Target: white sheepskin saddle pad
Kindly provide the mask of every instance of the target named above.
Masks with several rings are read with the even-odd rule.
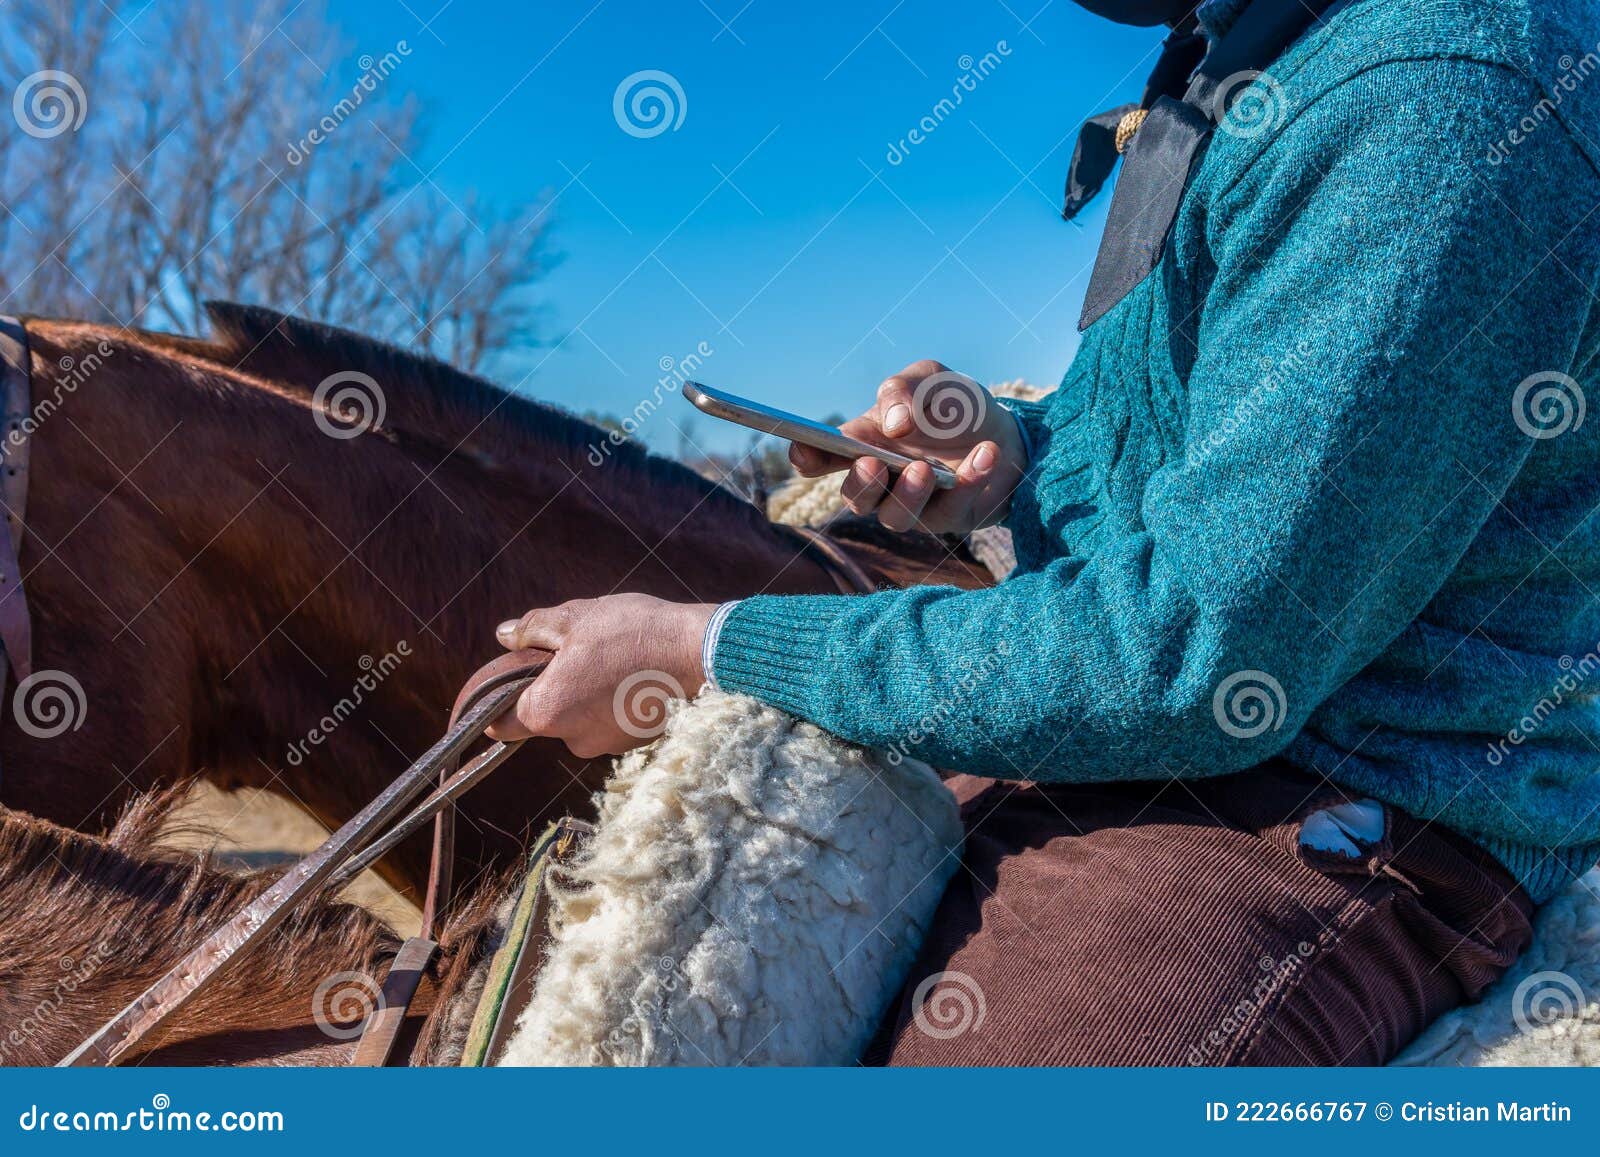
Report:
[[[673,706],[661,738],[621,759],[600,798],[597,831],[552,886],[548,955],[531,997],[497,1063],[504,1065],[839,1065],[857,1061],[911,966],[944,888],[959,861],[962,831],[953,798],[929,766],[909,760],[894,763],[745,697],[706,691],[692,704]]]
[[[1393,1063],[1399,1065],[1462,1066],[1600,1066],[1600,868],[1579,879],[1542,908],[1536,919],[1534,941],[1511,970],[1477,1002],[1450,1012],[1419,1036]]]

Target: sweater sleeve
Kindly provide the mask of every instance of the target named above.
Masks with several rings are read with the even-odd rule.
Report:
[[[1034,468],[1048,452],[1050,444],[1050,429],[1045,418],[1050,399],[1031,400],[1007,398],[1000,401],[1001,405],[1014,415],[1023,438],[1026,461],[1024,475],[1013,492],[1009,510],[1002,524],[1011,532],[1013,549],[1019,572],[1033,569],[1051,556],[1052,551],[1040,514],[1035,487],[1038,473]]]
[[[1598,197],[1595,175],[1555,121],[1497,164],[1483,159],[1505,118],[1537,97],[1515,73],[1464,61],[1385,64],[1346,81],[1297,113],[1230,188],[1212,195],[1202,266],[1215,264],[1196,318],[1183,445],[1147,481],[1139,520],[1083,557],[1064,555],[995,588],[971,593],[932,587],[860,597],[753,597],[730,611],[712,660],[720,686],[749,693],[861,743],[905,750],[939,765],[1006,778],[1074,781],[1224,774],[1251,766],[1283,749],[1321,702],[1375,657],[1418,616],[1452,571],[1543,434],[1517,407],[1535,376],[1570,373],[1591,297],[1593,245],[1571,242]]]

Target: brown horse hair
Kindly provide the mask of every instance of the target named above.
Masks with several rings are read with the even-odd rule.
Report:
[[[572,457],[574,470],[598,447],[611,462],[634,474],[642,485],[625,489],[626,494],[678,492],[697,503],[705,503],[751,532],[771,533],[768,515],[740,492],[707,479],[675,460],[655,455],[631,439],[615,440],[604,430],[557,407],[515,393],[435,359],[395,347],[360,334],[259,307],[213,301],[204,306],[215,332],[212,341],[152,334],[153,338],[175,351],[218,363],[291,388],[326,379],[328,375],[354,370],[383,383],[404,382],[401,410],[385,433],[435,461],[464,452],[486,468],[515,471],[534,447],[547,454],[552,445]],[[845,514],[835,517],[828,529],[835,537],[870,550],[873,563],[889,567],[898,559],[927,573],[943,568],[946,579],[966,568],[979,583],[986,577],[961,540],[945,540],[931,534],[890,531],[875,519]]]
[[[433,358],[350,331],[263,308],[223,302],[208,302],[205,307],[215,333],[209,347],[185,340],[179,347],[233,369],[290,389],[301,388],[309,394],[331,374],[354,371],[373,378],[385,392],[388,412],[383,432],[433,463],[461,454],[492,471],[519,478],[535,453],[546,464],[552,451],[567,456],[569,468],[580,472],[595,452],[635,477],[639,485],[618,489],[621,497],[678,493],[693,502],[710,504],[717,513],[748,531],[771,531],[765,513],[737,492],[705,478],[675,460],[651,453],[634,440],[609,438],[607,431],[562,409],[506,389]]]
[[[185,790],[153,792],[133,799],[107,837],[88,836],[26,815],[0,810],[0,1065],[52,1065],[278,877],[278,871],[233,872],[221,869],[206,855],[161,848],[168,814],[184,800]],[[341,1006],[335,988],[321,1009],[336,1036],[322,1031],[314,1008],[320,984],[342,977],[351,997],[375,993],[400,942],[397,935],[367,910],[323,894],[301,904],[283,925],[177,1014],[129,1063],[283,1064],[344,1063],[353,1051],[359,1000]],[[423,1040],[413,1053],[421,1064],[449,1049],[452,1007],[471,986],[474,969],[495,946],[496,918],[511,883],[499,877],[478,888],[446,926],[439,954],[411,1010]]]

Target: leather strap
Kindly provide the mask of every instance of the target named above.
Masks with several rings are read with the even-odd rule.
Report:
[[[340,869],[405,815],[406,809],[441,773],[441,767],[454,767],[466,749],[498,718],[512,707],[520,690],[545,655],[520,652],[522,670],[513,677],[503,657],[492,665],[496,674],[473,682],[460,716],[446,734],[354,817],[203,941],[61,1061],[60,1067],[116,1065],[231,966],[235,966],[253,946],[283,923],[299,902],[323,889]],[[397,985],[396,1002],[401,1020],[410,998]]]
[[[421,978],[438,945],[432,935],[439,916],[451,896],[455,809],[453,802],[446,802],[434,817],[433,847],[419,935],[406,940],[397,954],[384,983],[381,1008],[367,1021],[351,1065],[357,1067],[381,1067],[388,1063]],[[549,664],[550,652],[534,649],[506,653],[477,669],[458,694],[448,725],[452,730],[464,715],[496,689],[530,678]],[[439,774],[439,788],[442,793],[460,764],[458,759],[445,762]],[[385,836],[372,851],[382,852],[399,841]],[[410,826],[404,818],[390,837],[403,837]],[[362,856],[349,866],[353,870],[361,868],[368,857]],[[487,764],[485,774],[499,763],[499,759]],[[518,745],[503,745],[506,756]],[[349,873],[339,873],[334,882],[342,881]],[[418,807],[428,807],[434,796]]]
[[[559,834],[537,879],[532,882],[537,889],[530,914],[505,991],[495,1015],[483,1061],[487,1065],[502,1051],[514,1027],[520,1011],[530,1003],[538,971],[546,959],[545,945],[550,926],[551,873],[571,857],[579,842],[594,834],[593,824],[565,816],[558,824]]]
[[[521,893],[506,930],[505,937],[488,964],[488,972],[459,1061],[459,1067],[479,1067],[492,1064],[510,1034],[521,1010],[528,1005],[548,941],[552,874],[572,859],[584,840],[594,832],[594,825],[567,815],[549,826],[528,857]]]
[[[438,947],[437,941],[420,936],[407,939],[397,953],[384,980],[380,998],[380,1007],[369,1017],[350,1063],[351,1067],[382,1067],[388,1064],[409,1012],[409,1006]]]
[[[458,720],[486,695],[505,684],[530,677],[547,666],[552,653],[538,648],[506,653],[479,668],[468,680],[458,695],[450,716],[450,726],[454,726]],[[421,935],[431,936],[440,913],[450,900],[453,878],[455,807],[450,803],[435,816],[429,875],[422,912]],[[440,783],[441,788],[457,769],[457,763],[453,761],[441,768]]]
[[[850,595],[875,593],[880,589],[878,584],[845,550],[836,540],[819,530],[808,527],[774,524],[800,538],[806,548],[821,564],[842,594]]]
[[[31,619],[23,586],[19,553],[24,533],[30,460],[31,358],[25,328],[17,318],[0,315],[0,377],[4,377],[0,405],[0,501],[4,502],[6,518],[0,528],[0,642],[4,647],[8,664],[19,683],[32,673],[32,640]],[[0,668],[0,693],[4,688],[4,671]]]

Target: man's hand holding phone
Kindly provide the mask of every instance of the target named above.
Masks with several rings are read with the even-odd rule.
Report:
[[[847,508],[860,515],[875,514],[885,527],[899,532],[918,526],[936,533],[964,534],[1004,518],[1013,491],[1027,467],[1027,451],[1015,417],[974,381],[930,359],[911,364],[879,385],[875,406],[839,428],[843,434],[915,458],[934,458],[957,471],[956,487],[936,490],[931,467],[916,461],[895,478],[886,462],[872,458],[849,459],[791,442],[788,456],[798,472],[811,478],[849,468],[839,490]]]

